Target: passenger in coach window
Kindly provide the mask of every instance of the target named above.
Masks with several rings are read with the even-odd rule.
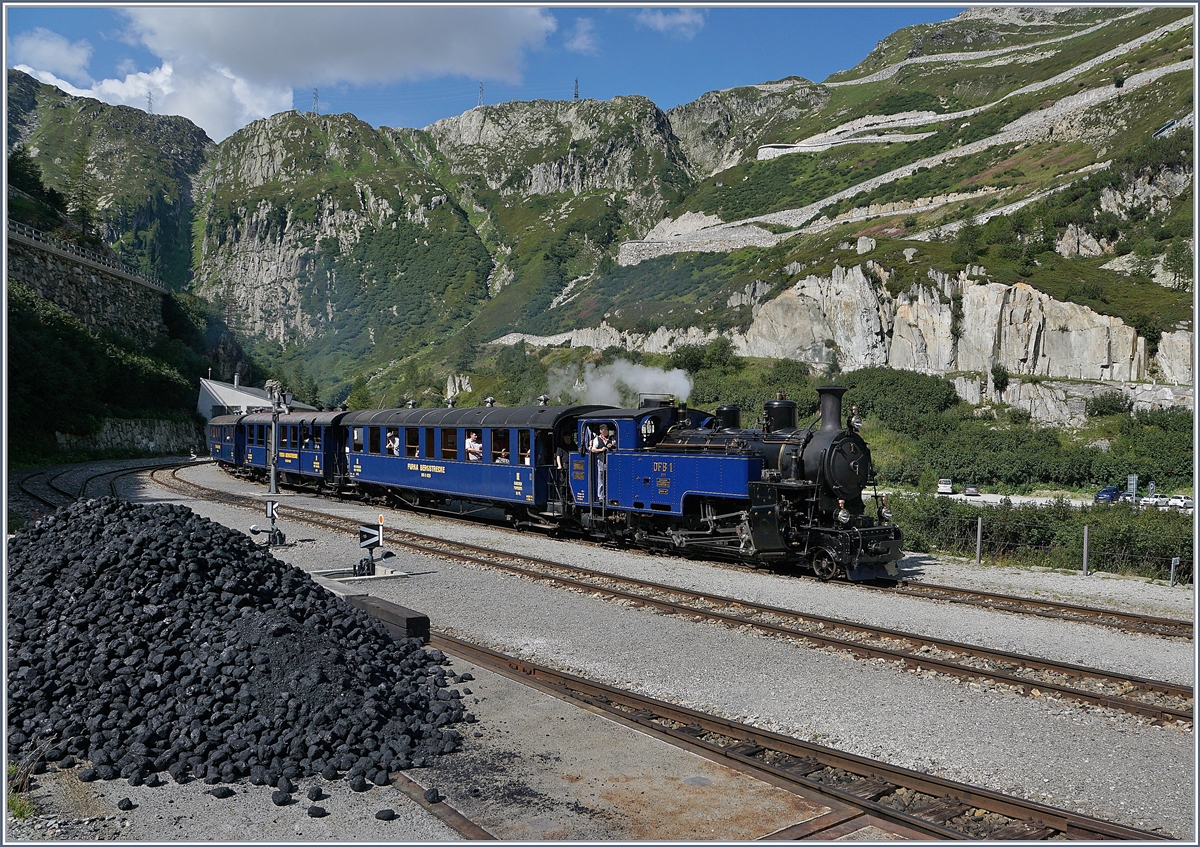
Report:
[[[478,433],[474,431],[470,431],[467,436],[466,443],[466,448],[467,456],[469,461],[482,461],[482,446]]]
[[[613,446],[610,438],[607,424],[602,424],[598,432],[593,438],[590,445],[590,452],[596,459],[596,495],[598,500],[603,501],[605,494],[606,468],[606,456],[609,449]]]

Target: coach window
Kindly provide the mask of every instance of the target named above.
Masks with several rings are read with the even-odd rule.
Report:
[[[369,427],[368,431],[369,453],[377,455],[381,453],[381,427]]]
[[[300,441],[302,449],[308,450],[312,450],[312,435],[310,426],[302,423],[300,431]]]
[[[425,458],[435,459],[438,458],[438,453],[435,438],[436,430],[432,428],[426,428],[425,433]]]
[[[223,437],[225,442],[233,442],[233,428],[230,426],[222,427],[223,431]]]
[[[458,459],[457,429],[441,429],[442,444],[441,459],[448,460],[454,461]]]
[[[419,428],[405,428],[405,454],[406,456],[415,458],[419,456]]]
[[[353,451],[359,453],[363,452],[364,438],[362,427],[353,427],[352,431]]]
[[[312,429],[312,449],[320,451],[322,448],[322,439],[323,427],[314,425]]]
[[[535,442],[534,465],[553,465],[552,456],[553,449],[552,442],[552,432],[548,431],[534,431]]]
[[[506,429],[493,429],[491,432],[491,443],[492,445],[491,456],[491,462],[506,464],[511,462],[510,443],[510,430]]]
[[[531,431],[526,429],[522,429],[518,431],[519,464],[532,465],[531,448]]]

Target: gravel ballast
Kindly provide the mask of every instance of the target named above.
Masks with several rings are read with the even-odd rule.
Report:
[[[395,639],[378,621],[336,599],[301,570],[281,562],[243,536],[177,505],[138,506],[108,498],[78,502],[24,529],[8,543],[8,753],[18,760],[39,748],[48,762],[81,759],[80,781],[126,779],[132,785],[200,779],[211,785],[247,780],[256,785],[275,786],[290,797],[289,779],[317,775],[386,784],[389,772],[425,763],[460,746],[461,736],[450,726],[464,719],[464,710],[439,651],[425,651],[416,639]]]
[[[622,606],[492,571],[399,552],[394,565],[414,574],[410,578],[375,582],[371,593],[428,614],[433,626],[525,658],[850,752],[1147,829],[1189,838],[1194,828],[1194,747],[1192,733],[1151,725],[1131,715],[925,673],[919,676],[888,662],[863,662],[822,650],[801,649],[781,640]],[[1152,677],[1192,681],[1195,651],[1191,643],[1125,633],[1099,626],[1026,617],[688,560],[615,550],[388,511],[386,525],[630,575],[800,609]],[[1192,589],[1133,579],[1102,578],[939,563],[924,557],[905,562],[911,576],[998,591],[1013,582],[1038,595],[1040,580],[1060,599],[1086,604],[1098,594],[1135,610],[1191,618]],[[294,537],[313,536],[313,549],[287,553],[293,562],[326,560],[340,548],[349,562],[354,541],[294,525]],[[291,502],[369,521],[379,514],[361,506],[295,496]],[[231,480],[213,467],[191,469],[195,481],[262,496],[263,489]],[[228,509],[229,521],[249,522],[250,512]]]
[[[1147,725],[1131,716],[940,677],[906,673],[888,662],[864,662],[766,637],[639,610],[482,569],[401,553],[392,564],[412,573],[408,578],[372,582],[371,593],[429,615],[432,625],[522,657],[862,755],[1188,839],[1194,830],[1194,752],[1191,734]],[[681,585],[704,585],[719,593],[937,634],[1027,652],[1104,667],[1105,656],[1136,674],[1171,677],[1145,669],[1159,654],[1172,656],[1160,666],[1190,680],[1192,646],[1085,625],[1046,621],[731,568],[705,562],[629,553],[387,511],[385,524]],[[944,563],[922,559],[919,577],[1004,591],[1001,581],[1020,581],[1036,596],[1043,577],[1053,578],[1056,596],[1082,603],[1098,584],[1126,607],[1172,607],[1190,618],[1191,589],[1129,580],[1087,578]],[[274,553],[308,572],[348,566],[359,557],[356,537],[319,531],[284,519],[280,522],[294,545]],[[284,494],[282,505],[311,506],[373,524],[378,509]],[[261,521],[261,513],[214,504],[187,501],[196,511],[235,528]],[[213,467],[189,468],[189,479],[266,498],[264,488],[229,479]],[[467,789],[452,783],[455,757],[450,755],[419,772],[425,785],[439,782],[451,799]],[[176,498],[151,483],[137,482],[126,487],[131,498]],[[348,796],[357,796],[342,779],[336,785]]]

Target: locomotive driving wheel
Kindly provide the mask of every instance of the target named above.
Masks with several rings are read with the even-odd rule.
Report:
[[[812,567],[815,574],[821,581],[828,581],[832,579],[837,575],[839,568],[830,555],[826,552],[822,551],[818,551],[813,555],[812,562]]]

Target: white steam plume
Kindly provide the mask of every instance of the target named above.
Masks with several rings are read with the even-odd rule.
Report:
[[[588,364],[581,370],[556,369],[548,375],[548,388],[550,394],[576,403],[636,407],[641,394],[670,394],[680,401],[688,399],[694,383],[687,371],[680,369],[666,370],[619,360],[600,367]]]

